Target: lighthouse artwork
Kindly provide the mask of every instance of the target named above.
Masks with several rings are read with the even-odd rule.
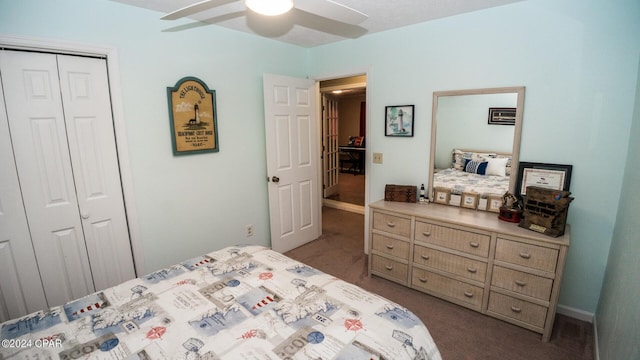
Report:
[[[387,106],[385,109],[385,136],[413,137],[414,111],[414,105],[403,105],[401,106]]]
[[[215,91],[208,89],[205,83],[194,77],[185,77],[176,83],[175,87],[167,87],[167,91],[174,155],[219,151],[218,141],[215,96]]]

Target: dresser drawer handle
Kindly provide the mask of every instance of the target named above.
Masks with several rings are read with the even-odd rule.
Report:
[[[392,269],[393,271],[393,266],[391,265],[385,265],[385,267],[386,269],[391,271]]]
[[[473,293],[469,291],[465,291],[464,294],[466,297],[471,298],[475,295]]]
[[[420,276],[419,281],[423,283],[427,283],[428,279],[426,278],[421,277]]]
[[[386,247],[387,249],[392,250],[394,247],[395,246],[391,244],[387,244]]]
[[[511,310],[516,313],[520,313],[521,312],[521,308],[515,306],[511,306]]]
[[[423,255],[425,254],[421,255],[421,258],[425,260],[429,260],[430,256],[428,255]]]
[[[393,228],[397,225],[396,224],[392,222],[387,222],[387,226]]]
[[[515,280],[515,284],[519,286],[524,287],[526,284],[526,282],[521,280]]]
[[[424,231],[423,233],[422,231],[422,235],[426,237],[432,236],[430,235],[432,234],[428,231]]]
[[[524,259],[528,259],[532,256],[529,253],[525,252],[520,252],[519,255],[521,257]]]
[[[475,242],[470,242],[469,245],[474,248],[478,248],[479,247],[479,243]]]
[[[477,269],[472,267],[467,267],[467,271],[471,273],[474,273],[474,275],[477,271]]]

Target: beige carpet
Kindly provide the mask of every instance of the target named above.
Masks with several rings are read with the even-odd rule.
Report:
[[[324,207],[323,212],[323,235],[318,239],[284,254],[323,271],[379,294],[411,310],[426,324],[438,346],[444,359],[460,359],[551,360],[588,360],[593,359],[593,329],[591,324],[557,314],[551,341],[547,343],[541,342],[539,334],[447,302],[378,277],[369,278],[367,274],[367,258],[364,252],[364,219],[362,215]]]

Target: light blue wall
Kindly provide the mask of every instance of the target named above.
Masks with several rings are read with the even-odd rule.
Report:
[[[628,359],[640,359],[640,313],[639,309],[640,289],[640,245],[638,241],[640,232],[640,191],[637,186],[640,182],[640,164],[637,157],[640,152],[640,141],[630,141],[628,155],[623,181],[624,192],[620,198],[619,210],[608,260],[599,304],[596,312],[599,353],[601,360]],[[632,127],[630,133],[632,139],[640,139],[640,75],[637,84],[635,108]]]
[[[137,206],[148,272],[212,249],[244,240],[244,225],[254,223],[256,234],[246,242],[268,244],[268,215],[261,75],[265,72],[304,77],[307,73],[317,78],[368,71],[368,150],[384,153],[384,165],[368,163],[369,199],[381,199],[385,183],[427,183],[431,112],[432,91],[505,86],[526,86],[521,160],[575,165],[571,189],[576,199],[570,207],[569,220],[573,227],[572,244],[559,303],[589,312],[596,310],[617,215],[635,97],[640,49],[640,5],[637,0],[542,0],[528,1],[421,24],[311,49],[304,49],[213,26],[166,34],[160,30],[174,25],[159,20],[160,14],[105,0],[24,0],[20,1],[0,0],[0,33],[49,38],[115,47],[119,50],[124,109]],[[193,156],[172,157],[165,89],[184,76],[197,76],[217,91],[220,153]],[[382,128],[385,105],[416,104],[415,134],[414,138],[385,138]]]
[[[571,205],[568,222],[572,225],[572,242],[559,302],[563,305],[594,313],[597,305],[618,209],[634,102],[640,49],[640,3],[636,0],[562,0],[527,1],[416,25],[311,49],[311,75],[323,77],[362,68],[368,69],[368,151],[384,153],[384,164],[367,164],[370,183],[369,200],[383,199],[384,186],[389,183],[426,184],[428,176],[432,95],[433,91],[508,86],[526,86],[521,155],[521,161],[570,164],[574,165],[571,187],[575,199]],[[398,104],[415,104],[416,123],[414,138],[387,138],[383,134],[384,106]]]
[[[305,49],[215,26],[202,27],[180,32],[166,33],[161,31],[178,24],[159,20],[162,14],[104,0],[16,1],[0,0],[0,33],[117,47],[119,54],[124,112],[146,270],[152,271],[223,246],[244,242],[270,246],[266,175],[262,87],[262,74],[266,72],[304,77],[307,69]],[[216,92],[220,152],[174,157],[172,153],[166,89],[185,76],[197,76]],[[254,224],[254,237],[246,238],[244,233],[246,224]]]

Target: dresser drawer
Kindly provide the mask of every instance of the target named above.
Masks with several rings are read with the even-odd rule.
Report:
[[[532,268],[555,273],[558,256],[558,250],[550,248],[523,243],[506,239],[498,238],[497,241],[495,259]]]
[[[408,278],[408,265],[374,254],[373,254],[371,258],[372,262],[371,269],[372,273],[374,273],[391,278],[406,285]]]
[[[481,261],[470,259],[465,257],[447,253],[415,244],[413,260],[414,264],[419,264],[438,269],[484,283],[487,269],[487,264]]]
[[[491,291],[489,301],[488,310],[495,313],[517,320],[521,321],[540,328],[544,328],[547,311],[546,307],[515,298],[502,294]]]
[[[482,306],[483,288],[471,285],[467,283],[421,269],[417,268],[413,268],[412,273],[412,288],[428,290],[473,306],[478,309]]]
[[[373,229],[378,230],[402,236],[409,238],[411,234],[411,219],[383,213],[374,212],[373,217]]]
[[[542,277],[527,273],[498,266],[494,266],[491,284],[494,286],[532,297],[547,301],[549,301],[553,283],[553,280],[548,278]]]
[[[372,249],[378,252],[386,254],[407,260],[409,259],[409,251],[410,247],[409,242],[388,237],[378,234],[373,234],[372,239]]]
[[[415,230],[415,240],[429,243],[441,246],[479,256],[488,257],[490,241],[490,236],[483,234],[451,228],[422,221],[416,221]]]

